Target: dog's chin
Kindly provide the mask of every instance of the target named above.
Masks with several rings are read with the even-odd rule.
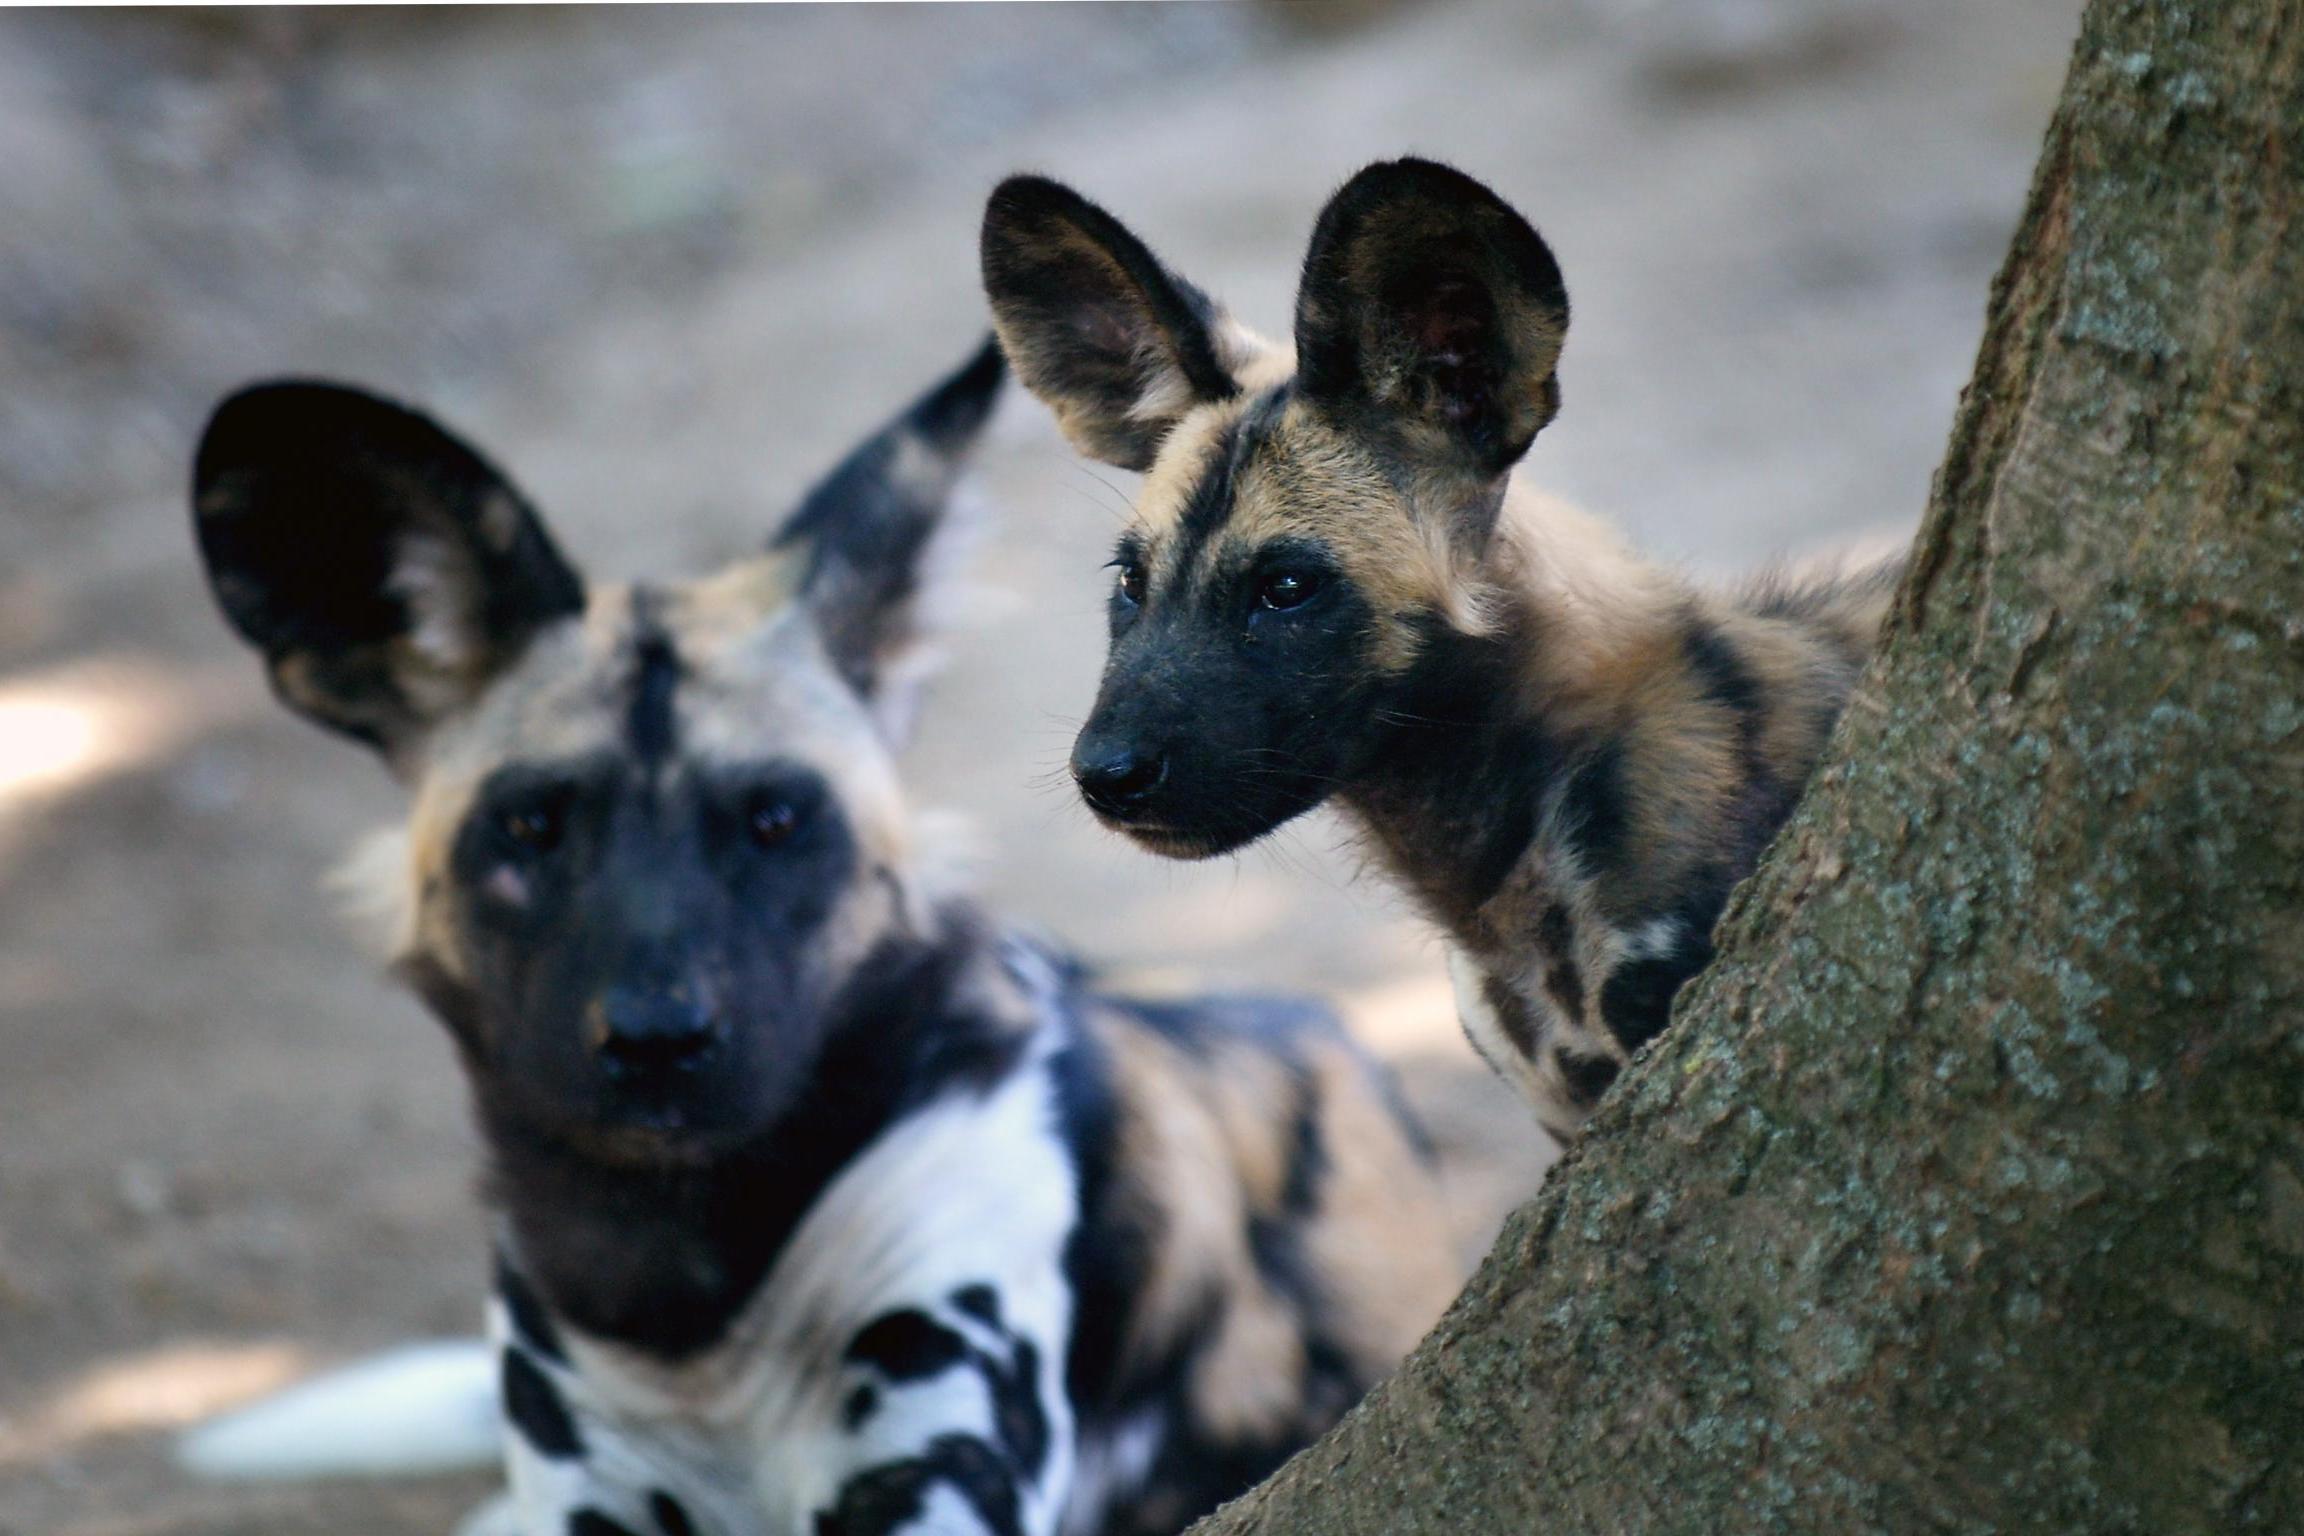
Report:
[[[649,1101],[627,1099],[560,1122],[555,1138],[578,1156],[601,1166],[636,1172],[674,1172],[704,1169],[722,1160],[761,1134],[767,1126],[748,1116],[740,1120],[671,1098]]]
[[[1116,828],[1138,846],[1158,856],[1182,862],[1198,861],[1219,856],[1243,844],[1244,839],[1228,843],[1201,835],[1178,832],[1158,826],[1123,826]]]
[[[1099,816],[1102,822],[1148,852],[1179,862],[1203,861],[1237,852],[1277,829],[1288,817],[1257,821],[1236,820],[1224,826],[1187,826],[1152,820],[1132,821]]]
[[[720,1154],[718,1138],[683,1127],[621,1119],[587,1122],[566,1127],[559,1138],[572,1153],[597,1166],[635,1172],[694,1170],[710,1165]]]

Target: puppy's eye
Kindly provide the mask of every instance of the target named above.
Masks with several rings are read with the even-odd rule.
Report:
[[[773,794],[760,794],[752,799],[747,812],[747,826],[753,842],[761,848],[773,848],[787,841],[798,827],[800,819],[798,811],[791,802]]]
[[[527,852],[535,854],[548,853],[562,841],[566,822],[566,807],[563,797],[556,796],[526,803],[507,810],[500,816],[500,826],[506,837]]]
[[[1319,591],[1320,582],[1317,574],[1306,571],[1281,569],[1267,573],[1260,579],[1257,590],[1258,603],[1267,610],[1284,611],[1298,607],[1311,599]]]
[[[1139,605],[1143,600],[1145,585],[1145,575],[1141,563],[1132,557],[1124,557],[1111,562],[1117,572],[1116,589],[1120,597],[1131,606]]]

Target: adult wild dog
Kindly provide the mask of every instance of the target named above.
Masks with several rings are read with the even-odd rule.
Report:
[[[1370,166],[1349,181],[1320,214],[1303,267],[1292,354],[1234,321],[1099,207],[1051,180],[1019,176],[994,191],[983,228],[982,266],[999,336],[1015,368],[1081,451],[1147,476],[1116,557],[1107,672],[1070,762],[1084,798],[1102,820],[1159,854],[1196,859],[1236,849],[1333,796],[1451,941],[1451,969],[1466,1032],[1557,1137],[1572,1135],[1636,1049],[1664,1027],[1675,992],[1709,960],[1714,919],[1790,810],[1868,654],[1897,570],[1713,593],[1637,559],[1600,525],[1511,485],[1511,471],[1557,410],[1568,301],[1554,256],[1527,221],[1481,183],[1442,165],[1410,159]]]
[[[872,1533],[1167,1533],[1259,1477],[1335,1419],[1433,1320],[1457,1281],[1417,1138],[1379,1076],[1316,1008],[1243,998],[1156,1006],[1102,994],[1070,963],[940,889],[909,833],[896,771],[955,476],[998,391],[1002,362],[990,344],[822,481],[766,552],[693,582],[616,585],[583,582],[516,490],[476,453],[424,418],[355,390],[302,382],[256,386],[220,406],[197,454],[197,531],[219,601],[292,709],[376,748],[409,790],[413,810],[376,877],[397,914],[396,967],[454,1035],[483,1130],[499,1236],[495,1331],[517,1529],[529,1536],[868,1536]]]

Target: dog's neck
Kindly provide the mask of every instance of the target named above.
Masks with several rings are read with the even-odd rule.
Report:
[[[1505,938],[1490,931],[1481,910],[1526,855],[1546,792],[1561,773],[1618,737],[1634,713],[1634,696],[1645,677],[1641,658],[1668,641],[1692,594],[1677,578],[1637,558],[1603,525],[1567,507],[1517,496],[1508,502],[1487,567],[1480,631],[1470,634],[1435,617],[1416,659],[1371,714],[1381,723],[1345,778],[1338,801],[1367,834],[1379,860],[1462,945],[1478,952]]]
[[[976,984],[984,967],[998,965],[996,942],[968,915],[951,915],[938,937],[886,948],[861,967],[804,1095],[772,1129],[711,1162],[694,1167],[642,1168],[610,1165],[522,1125],[478,1095],[489,1160],[488,1193],[504,1219],[505,1266],[522,1277],[549,1314],[583,1333],[669,1360],[688,1359],[716,1342],[753,1296],[817,1197],[859,1153],[904,1112],[953,1081],[998,1074],[1021,1051],[1031,1020],[999,1005],[1000,992]]]

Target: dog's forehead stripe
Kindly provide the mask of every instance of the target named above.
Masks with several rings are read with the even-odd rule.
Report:
[[[642,766],[655,767],[671,756],[677,738],[675,700],[685,669],[674,635],[662,620],[663,596],[650,588],[636,586],[633,591],[630,647],[632,662],[626,737],[630,750]]]
[[[1183,504],[1168,557],[1172,569],[1180,574],[1190,571],[1198,561],[1199,555],[1230,515],[1244,419],[1234,417],[1216,437],[1202,471]]]
[[[1174,510],[1166,521],[1175,536],[1162,553],[1165,565],[1181,576],[1206,563],[1203,558],[1237,512],[1244,470],[1283,417],[1293,392],[1285,381],[1266,390],[1244,404],[1231,404],[1202,429],[1195,444],[1177,444],[1176,457],[1189,457],[1197,472],[1186,488],[1165,500]]]
[[[1218,461],[1216,444],[1225,439],[1245,407],[1235,399],[1198,406],[1173,428],[1148,472],[1136,503],[1135,527],[1141,532],[1148,550],[1158,548],[1181,521],[1200,478]]]

